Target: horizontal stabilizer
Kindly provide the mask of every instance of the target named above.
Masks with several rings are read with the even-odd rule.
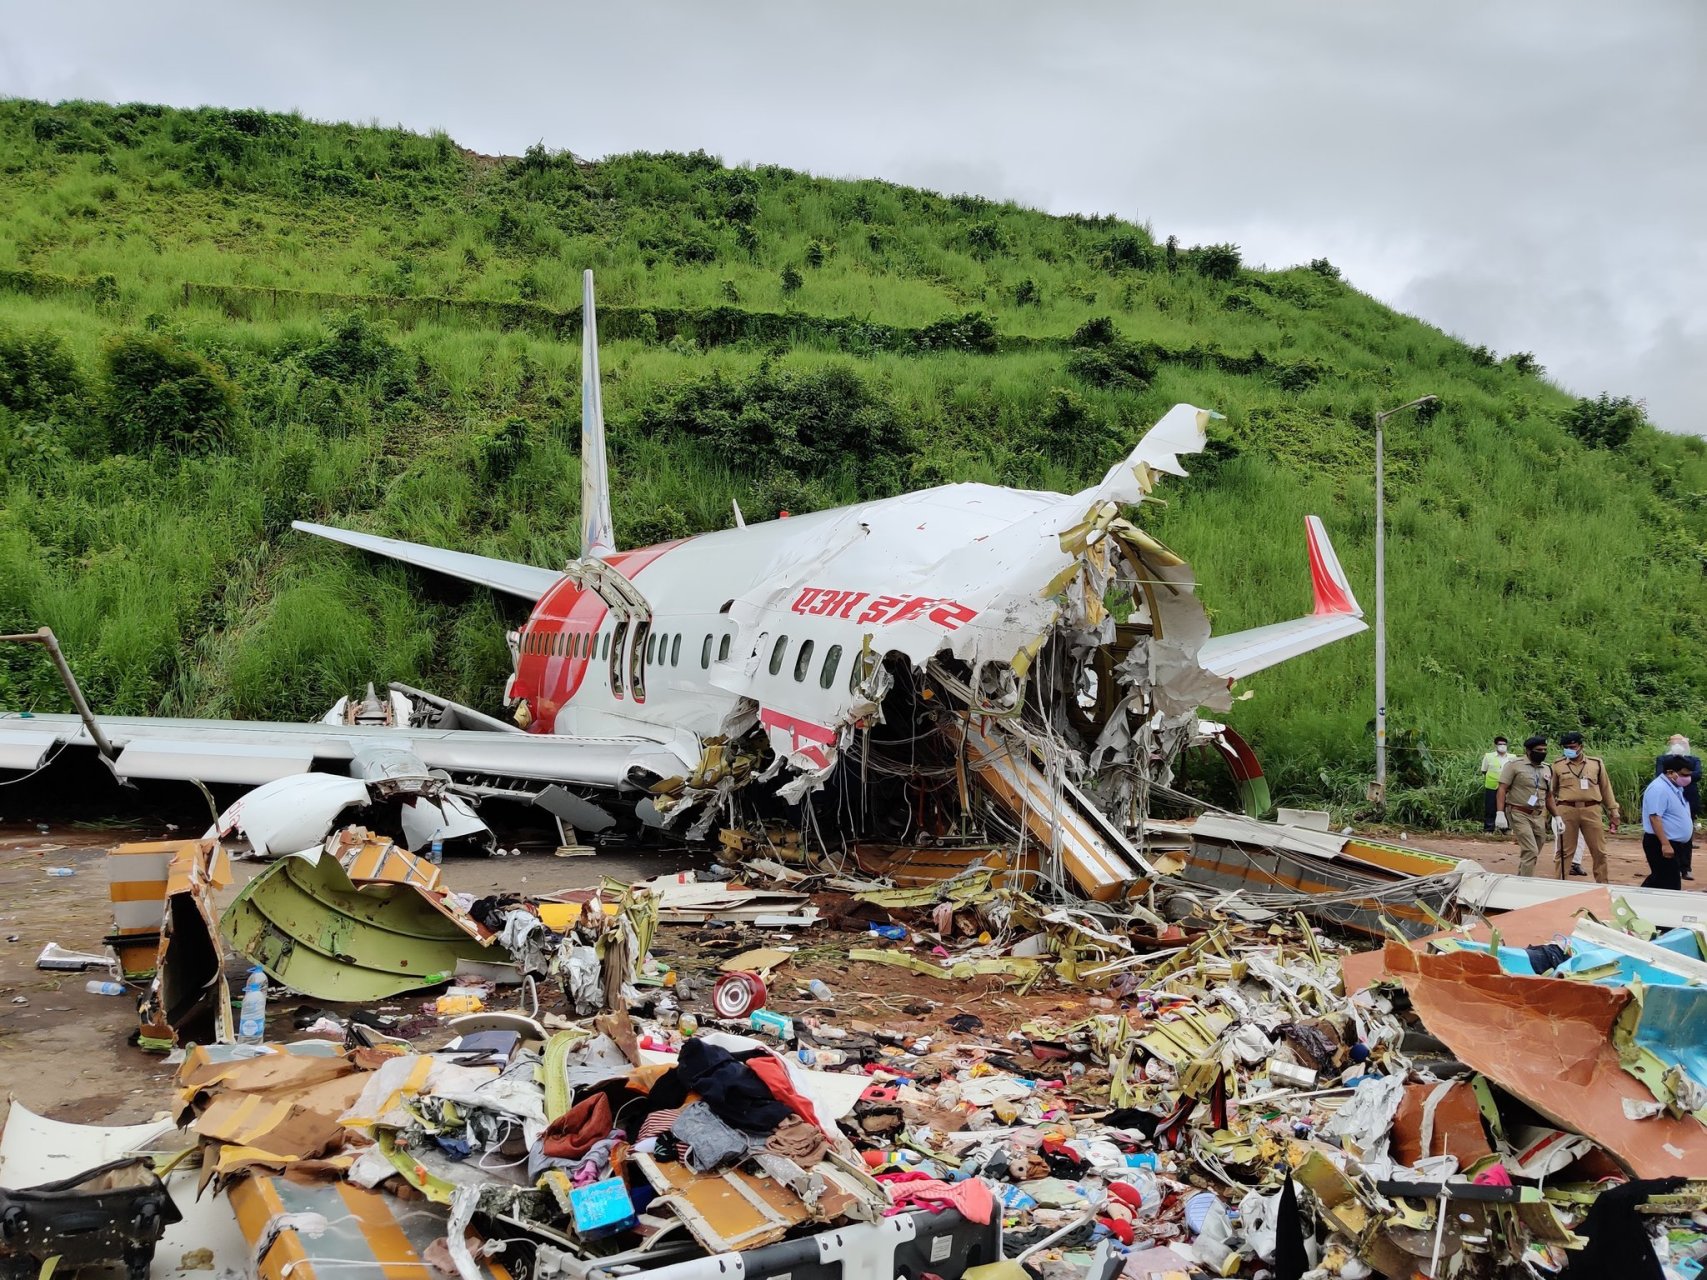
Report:
[[[562,576],[560,572],[474,554],[451,551],[376,535],[360,533],[297,520],[294,529],[402,562],[523,598],[531,602],[540,599]]]
[[[1204,669],[1230,680],[1236,680],[1367,629],[1362,610],[1352,592],[1348,580],[1318,516],[1306,516],[1307,540],[1315,610],[1310,616],[1211,638],[1200,647],[1198,658]]]

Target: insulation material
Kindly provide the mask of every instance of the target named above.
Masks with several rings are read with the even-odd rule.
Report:
[[[1651,1103],[1652,1094],[1624,1069],[1612,1037],[1614,1024],[1630,1001],[1630,992],[1558,979],[1516,977],[1502,973],[1493,957],[1471,952],[1425,957],[1393,943],[1385,951],[1387,967],[1404,985],[1422,1022],[1463,1061],[1555,1123],[1590,1137],[1637,1177],[1707,1177],[1707,1128],[1692,1117],[1659,1116],[1635,1121],[1625,1115],[1624,1100]]]

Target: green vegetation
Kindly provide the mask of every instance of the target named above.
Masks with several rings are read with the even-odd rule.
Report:
[[[1371,414],[1429,392],[1439,412],[1390,424],[1390,700],[1404,823],[1469,814],[1476,797],[1471,765],[1493,733],[1583,727],[1614,759],[1626,797],[1667,731],[1701,732],[1707,671],[1707,458],[1701,441],[1658,434],[1628,399],[1574,400],[1543,380],[1535,355],[1473,349],[1356,291],[1325,258],[1287,271],[1250,270],[1235,245],[1188,246],[1112,218],[1054,217],[983,199],[724,165],[708,155],[629,155],[589,164],[539,146],[510,161],[462,153],[449,139],[252,112],[0,101],[0,630],[54,626],[98,707],[112,711],[308,718],[369,679],[399,678],[490,707],[502,688],[506,602],[290,534],[292,518],[333,520],[399,537],[550,565],[576,553],[580,271],[597,270],[618,535],[629,545],[726,524],[734,497],[751,519],[958,479],[1071,490],[1103,472],[1165,408],[1182,399],[1226,413],[1189,481],[1165,483],[1140,518],[1195,563],[1219,630],[1293,617],[1309,605],[1302,517],[1322,514],[1365,605],[1372,606]],[[1366,635],[1260,676],[1229,719],[1257,744],[1282,802],[1359,804],[1370,757],[1371,641]],[[0,705],[61,709],[62,697],[37,654],[0,652]]]

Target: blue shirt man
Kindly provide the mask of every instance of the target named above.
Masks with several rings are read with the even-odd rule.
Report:
[[[1642,796],[1641,821],[1644,853],[1650,866],[1650,875],[1643,881],[1643,888],[1681,889],[1680,868],[1690,854],[1693,829],[1690,807],[1684,796],[1684,789],[1691,777],[1691,767],[1687,759],[1677,754],[1661,758],[1659,775],[1649,783]]]

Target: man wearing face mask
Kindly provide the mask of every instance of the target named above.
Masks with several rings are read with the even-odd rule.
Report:
[[[1618,833],[1620,813],[1603,759],[1584,754],[1582,732],[1572,730],[1561,736],[1562,756],[1551,765],[1551,794],[1560,822],[1562,839],[1557,858],[1557,877],[1566,878],[1567,850],[1574,850],[1579,834],[1588,846],[1595,880],[1599,883],[1610,883],[1603,837],[1608,823],[1612,834]]]
[[[1483,779],[1484,833],[1492,833],[1499,825],[1498,816],[1501,811],[1496,801],[1500,773],[1510,759],[1507,740],[1503,735],[1494,737],[1493,750],[1486,752],[1479,763],[1478,770]]]
[[[1524,741],[1524,759],[1511,758],[1503,767],[1499,775],[1496,800],[1500,816],[1518,842],[1520,853],[1520,875],[1527,876],[1535,875],[1539,851],[1547,837],[1547,818],[1556,813],[1552,793],[1550,768],[1546,762],[1547,739],[1541,735],[1533,735]]]
[[[1643,888],[1681,889],[1679,870],[1690,856],[1693,834],[1693,820],[1683,792],[1693,775],[1688,761],[1683,755],[1668,755],[1659,759],[1660,773],[1645,789],[1642,802],[1643,849],[1651,872],[1642,883]]]
[[[1700,787],[1702,776],[1702,764],[1699,757],[1691,753],[1689,740],[1683,734],[1674,734],[1668,742],[1665,754],[1656,760],[1656,778],[1663,773],[1665,759],[1670,756],[1676,756],[1684,759],[1690,770],[1689,780],[1684,789],[1684,799],[1687,804],[1693,821],[1700,818],[1702,814]],[[1677,862],[1680,879],[1692,880],[1691,855],[1687,850]]]

